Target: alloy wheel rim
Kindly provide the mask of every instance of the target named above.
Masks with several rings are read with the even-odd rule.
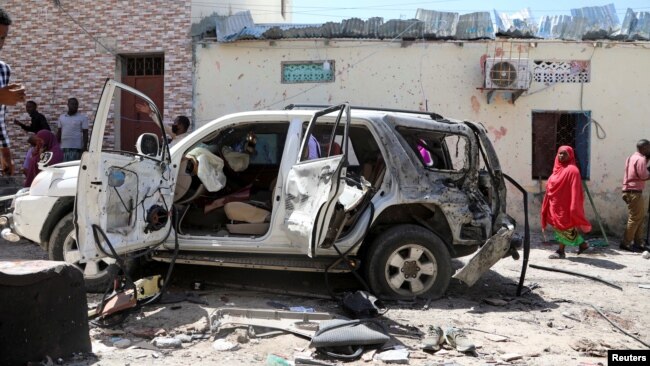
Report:
[[[432,252],[422,245],[416,244],[406,244],[393,251],[387,261],[384,272],[386,281],[392,291],[400,295],[415,296],[425,293],[430,290],[437,276],[437,262]]]
[[[71,231],[66,237],[63,246],[63,257],[66,262],[74,265],[81,269],[86,279],[94,279],[103,277],[106,273],[108,266],[115,263],[117,261],[112,258],[104,258],[87,261],[86,263],[80,263],[81,255],[76,239],[74,231]]]

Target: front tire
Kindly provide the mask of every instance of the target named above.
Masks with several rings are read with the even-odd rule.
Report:
[[[75,265],[82,271],[84,276],[85,286],[87,292],[103,292],[105,291],[117,272],[116,260],[111,258],[103,258],[89,261],[85,263],[80,263],[81,258],[81,254],[76,240],[73,219],[73,213],[69,213],[60,220],[55,227],[50,237],[48,249],[48,253],[51,260],[62,261]]]
[[[451,277],[451,262],[450,255],[443,241],[436,235],[427,229],[414,225],[401,225],[392,228],[381,234],[374,240],[366,258],[366,276],[373,291],[380,296],[396,299],[412,299],[417,296],[435,299],[443,296],[449,284]]]

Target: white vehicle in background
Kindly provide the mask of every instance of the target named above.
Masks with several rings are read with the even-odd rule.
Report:
[[[176,260],[180,263],[282,270],[342,272],[359,269],[375,294],[390,298],[437,297],[445,293],[452,275],[470,285],[502,257],[517,254],[511,239],[516,225],[506,213],[505,184],[497,156],[482,126],[471,122],[450,120],[433,113],[354,107],[344,104],[330,107],[296,106],[283,110],[243,112],[224,116],[201,127],[169,149],[160,134],[144,134],[139,138],[136,151],[111,151],[102,146],[107,125],[112,122],[116,103],[127,92],[135,102],[148,104],[155,122],[163,129],[157,108],[145,94],[110,79],[105,85],[95,118],[90,146],[80,161],[54,165],[39,174],[30,188],[15,195],[10,212],[4,215],[4,238],[26,238],[45,247],[52,259],[64,260],[81,266],[89,290],[103,290],[112,276],[116,255],[127,256],[136,251],[155,261],[171,262],[176,235],[180,249]],[[457,274],[452,273],[451,258],[477,253]],[[346,254],[348,260],[341,260],[337,250]]]

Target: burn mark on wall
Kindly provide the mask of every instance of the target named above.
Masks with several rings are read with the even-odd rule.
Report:
[[[495,128],[491,126],[488,128],[490,132],[494,134],[495,138],[495,142],[504,137],[507,135],[507,129],[503,126],[502,126],[498,129]]]
[[[480,112],[480,103],[477,97],[475,95],[471,97],[471,106],[473,111],[477,114]]]

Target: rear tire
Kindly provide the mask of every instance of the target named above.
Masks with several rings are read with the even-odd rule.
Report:
[[[83,272],[86,291],[103,293],[118,272],[118,266],[115,264],[116,260],[111,258],[105,258],[89,261],[86,263],[80,263],[81,255],[76,240],[73,219],[73,213],[69,213],[62,218],[56,225],[50,237],[48,249],[48,253],[51,260],[62,261],[75,265]]]
[[[373,242],[366,257],[365,273],[371,288],[377,294],[384,298],[401,299],[412,299],[417,296],[435,299],[443,296],[449,284],[451,277],[451,262],[450,255],[443,241],[436,235],[427,229],[414,225],[401,225],[392,228],[379,235]]]

